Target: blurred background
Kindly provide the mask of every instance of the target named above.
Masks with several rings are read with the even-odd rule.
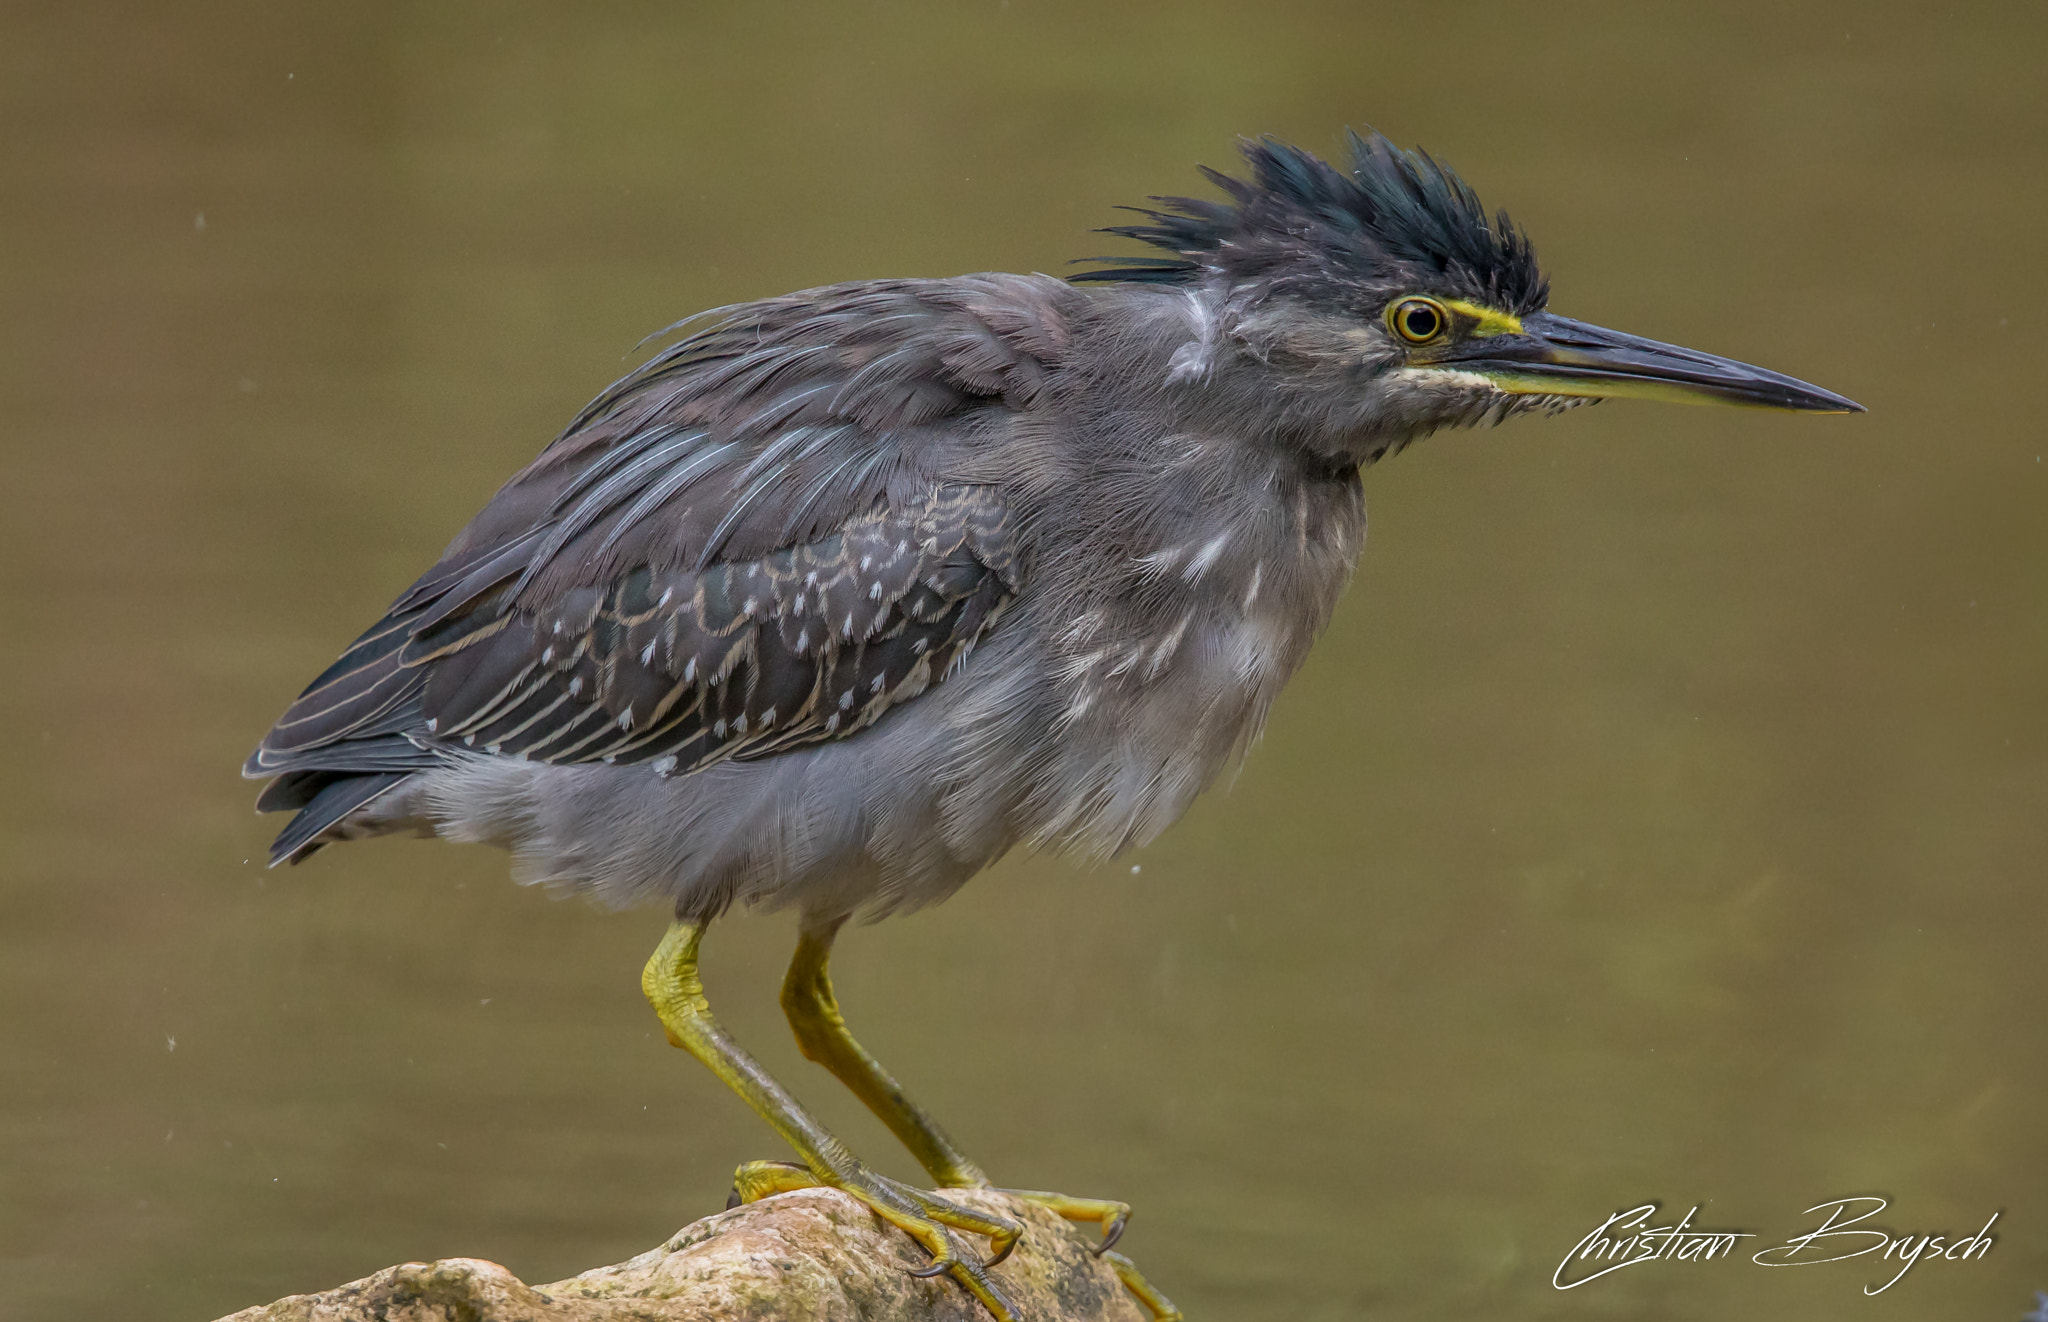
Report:
[[[1364,124],[1444,156],[1534,235],[1563,313],[1790,371],[1865,402],[1867,418],[1815,418],[1627,403],[1431,440],[1366,474],[1372,538],[1342,611],[1241,775],[1152,848],[1098,871],[1014,858],[939,909],[848,935],[834,969],[861,1036],[1002,1182],[1126,1198],[1140,1210],[1125,1246],[1193,1318],[2017,1318],[2048,1283],[2044,892],[2048,863],[2048,442],[2041,425],[2048,18],[2038,6],[1181,4],[317,5],[11,5],[0,19],[0,725],[0,1316],[199,1319],[418,1258],[485,1256],[538,1283],[626,1257],[722,1204],[736,1162],[781,1154],[774,1137],[704,1070],[663,1043],[637,982],[665,915],[601,912],[511,885],[499,853],[403,840],[349,846],[273,874],[238,764],[277,713],[656,329],[703,307],[858,277],[1047,270],[1120,244],[1086,232],[1150,193],[1201,191],[1193,164],[1233,165],[1235,135],[1270,132],[1324,150]],[[2003,1211],[1988,1260],[1925,1265],[1874,1299],[1869,1259],[1787,1272],[1735,1261],[1644,1266],[1559,1294],[1552,1269],[1608,1213],[1647,1201],[1776,1243],[1821,1200],[1880,1193],[1894,1231],[1968,1233]],[[726,1023],[886,1171],[915,1173],[876,1122],[794,1050],[775,1004],[791,923],[767,914],[715,929],[706,974]]]

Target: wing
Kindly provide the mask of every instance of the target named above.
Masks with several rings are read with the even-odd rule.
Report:
[[[600,395],[531,466],[508,483],[437,564],[291,706],[249,760],[244,774],[274,777],[258,808],[301,810],[273,847],[274,860],[311,853],[350,812],[459,750],[549,762],[651,762],[658,774],[682,774],[726,757],[753,758],[855,733],[942,680],[993,626],[1022,585],[1013,521],[997,487],[959,479],[965,456],[1042,398],[1064,339],[1063,305],[1078,294],[1043,276],[849,285],[727,310]]]
[[[481,600],[461,613],[415,628],[398,665],[427,672],[420,704],[429,736],[485,751],[549,762],[654,762],[661,773],[686,772],[728,756],[760,756],[857,731],[934,683],[983,636],[1018,590],[1007,509],[988,487],[948,485],[915,509],[881,507],[852,519],[829,536],[753,560],[720,562],[700,570],[636,567],[604,585],[572,589],[540,609]]]

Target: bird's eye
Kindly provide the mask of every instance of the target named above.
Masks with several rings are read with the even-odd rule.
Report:
[[[1424,344],[1439,338],[1449,326],[1449,319],[1444,307],[1433,300],[1417,297],[1401,299],[1390,307],[1387,316],[1390,325],[1401,338],[1413,344]]]

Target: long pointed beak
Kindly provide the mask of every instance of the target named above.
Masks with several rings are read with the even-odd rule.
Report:
[[[1601,398],[1639,397],[1696,403],[1718,403],[1797,411],[1839,413],[1866,411],[1858,403],[1805,382],[1743,363],[1545,313],[1523,316],[1520,331],[1469,338],[1430,365],[1482,375],[1505,392]]]

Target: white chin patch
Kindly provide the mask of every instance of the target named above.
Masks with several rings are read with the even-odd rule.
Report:
[[[1495,384],[1484,374],[1454,369],[1403,367],[1395,370],[1391,376],[1406,383],[1465,391],[1484,389],[1497,391]]]
[[[1599,402],[1597,396],[1527,393],[1502,389],[1498,383],[1485,374],[1457,369],[1404,367],[1389,374],[1396,379],[1436,391],[1443,391],[1470,397],[1491,395],[1495,408],[1500,410],[1497,421],[1511,413],[1538,411],[1548,414]]]

